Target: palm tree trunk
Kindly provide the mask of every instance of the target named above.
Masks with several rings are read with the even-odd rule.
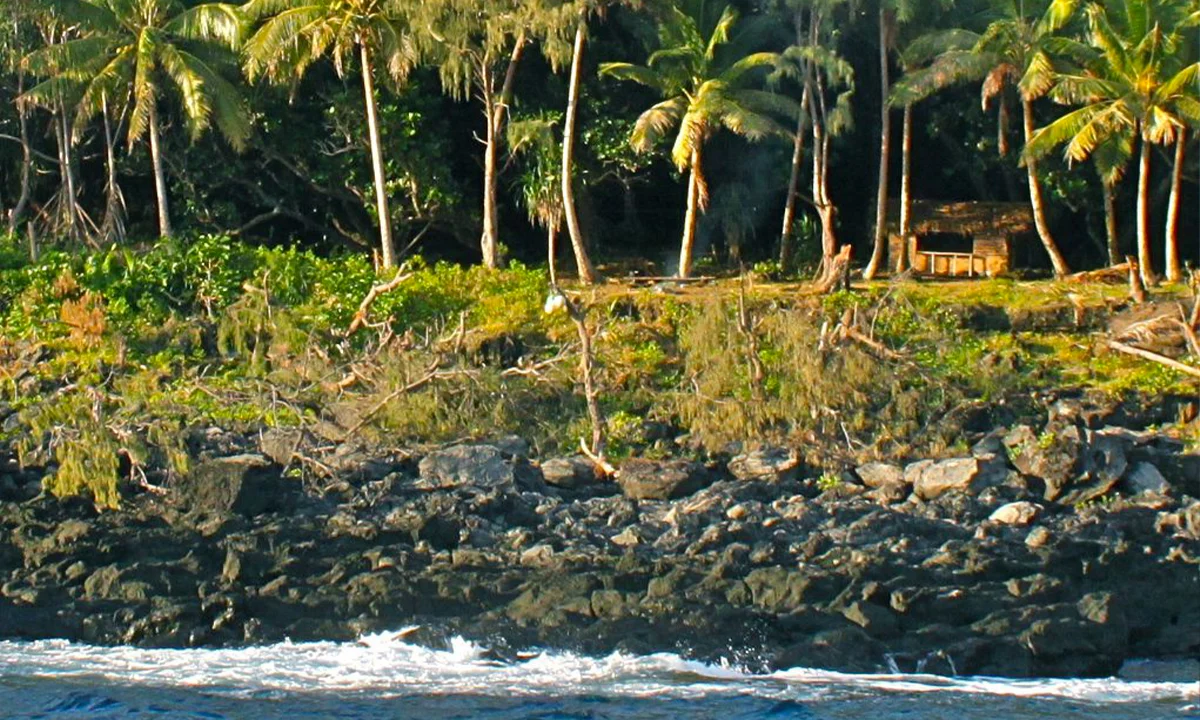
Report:
[[[61,184],[60,192],[62,217],[66,224],[66,231],[71,240],[78,242],[83,238],[79,226],[80,219],[77,206],[77,195],[73,162],[69,151],[71,142],[65,104],[62,104],[54,121],[56,141],[58,148]]]
[[[22,149],[22,157],[20,175],[20,193],[17,201],[8,217],[8,232],[11,236],[16,234],[18,225],[30,200],[31,192],[32,150],[29,138],[27,111],[19,105],[17,111],[18,116],[20,141]],[[18,96],[22,95],[24,88],[24,75],[19,73],[17,89]]]
[[[558,229],[554,223],[547,223],[547,241],[548,263],[549,281],[552,288],[558,288],[556,265],[557,243],[557,234]]]
[[[691,168],[689,174],[687,202],[677,276],[681,278],[686,278],[690,276],[696,232],[698,221],[701,189],[699,173],[702,172],[700,164],[701,158],[699,147],[693,149],[691,160]]]
[[[587,286],[596,281],[594,268],[588,256],[575,205],[573,182],[573,163],[576,122],[584,46],[586,38],[586,22],[581,14],[576,31],[570,73],[568,104],[564,121],[562,155],[561,189],[564,214],[575,258],[580,281]]]
[[[903,272],[908,269],[908,239],[911,232],[911,211],[912,207],[911,186],[911,160],[913,108],[911,104],[907,104],[904,109],[902,137],[902,169],[900,199],[899,233],[901,240],[899,256],[894,260],[896,273]]]
[[[103,129],[105,144],[106,176],[106,199],[105,214],[101,227],[101,232],[103,239],[118,242],[123,239],[124,234],[123,209],[123,201],[117,181],[114,134],[111,125],[108,105],[105,97],[102,102]]]
[[[881,104],[881,120],[879,166],[877,190],[874,241],[872,255],[863,272],[864,280],[874,279],[886,257],[887,225],[888,179],[891,140],[890,135],[890,110],[888,102],[889,91],[887,25],[887,12],[881,2],[878,19]]]
[[[505,116],[511,101],[516,70],[527,39],[523,33],[516,39],[506,71],[504,83],[498,96],[494,93],[494,84],[490,77],[492,68],[486,58],[481,68],[485,76],[484,80],[486,111],[488,122],[486,137],[484,165],[483,229],[481,239],[482,260],[486,267],[495,268],[499,266],[498,211],[497,199],[499,147]]]
[[[160,237],[165,238],[171,237],[172,231],[169,215],[166,181],[160,145],[160,127],[156,105],[152,102],[150,106],[148,127],[150,138],[150,145],[154,174]]]
[[[1137,204],[1137,235],[1139,271],[1143,284],[1148,287],[1155,284],[1156,280],[1152,265],[1149,224],[1150,143],[1143,137],[1141,141],[1141,146],[1139,162],[1139,178]]]
[[[1051,234],[1045,214],[1045,206],[1040,184],[1038,179],[1036,162],[1030,158],[1026,163],[1030,201],[1038,234],[1051,261],[1055,276],[1060,278],[1068,274],[1069,268]],[[1024,133],[1024,140],[1027,145],[1034,132],[1034,122],[1032,106],[1030,100],[1022,99],[1022,106]]]
[[[803,147],[808,111],[809,83],[805,81],[800,103],[800,111],[797,118],[797,127],[793,142],[793,152],[787,194],[783,216],[781,233],[779,262],[781,271],[787,273],[791,271],[794,263],[796,240],[793,234],[803,158]],[[798,46],[804,42],[803,17],[798,11],[794,17]]]
[[[364,94],[367,116],[377,208],[379,219],[382,267],[386,269],[394,267],[396,263],[395,253],[391,229],[381,138],[377,115],[377,105],[373,82],[373,72],[368,48],[365,42],[360,41],[359,45],[363,80]]]
[[[1177,230],[1179,211],[1179,200],[1181,189],[1187,137],[1185,128],[1180,128],[1177,135],[1166,222],[1165,241],[1166,273],[1167,281],[1176,282],[1182,278],[1182,269],[1178,244]]]
[[[1108,262],[1110,267],[1119,264],[1122,256],[1120,252],[1117,222],[1115,188],[1102,180],[1102,187],[1104,210],[1104,217]]]

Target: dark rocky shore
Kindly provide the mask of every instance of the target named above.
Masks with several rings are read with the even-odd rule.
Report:
[[[723,658],[754,668],[802,666],[868,671],[894,666],[904,671],[1015,676],[1095,676],[1115,673],[1125,659],[1196,657],[1200,649],[1200,459],[1175,441],[1074,401],[1058,402],[1044,424],[1006,427],[968,438],[960,457],[898,464],[872,463],[833,474],[805,466],[805,449],[768,448],[709,460],[631,460],[622,465],[617,481],[599,480],[583,458],[530,459],[520,439],[411,450],[392,450],[324,442],[302,431],[271,431],[253,438],[214,429],[195,433],[192,471],[160,493],[127,489],[122,511],[97,512],[86,500],[40,497],[40,474],[9,465],[0,485],[0,637],[66,638],[94,643],[181,647],[356,638],[359,634],[419,625],[407,638],[436,645],[456,634],[481,641],[502,657],[526,647],[555,647],[591,653],[671,651],[706,660]],[[292,478],[300,463],[319,465],[320,486]]]

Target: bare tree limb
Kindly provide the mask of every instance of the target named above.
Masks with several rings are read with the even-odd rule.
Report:
[[[1196,377],[1200,377],[1200,367],[1191,366],[1153,352],[1121,343],[1111,339],[1108,343],[1108,347],[1119,352],[1155,362],[1186,374]]]

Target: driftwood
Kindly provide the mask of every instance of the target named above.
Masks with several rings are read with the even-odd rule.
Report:
[[[1111,339],[1108,343],[1108,347],[1119,352],[1151,361],[1195,377],[1200,377],[1200,368],[1185,364],[1154,352],[1128,345]]]
[[[1088,283],[1099,282],[1116,284],[1125,281],[1129,270],[1129,263],[1127,262],[1095,270],[1079,272],[1067,276],[1065,281],[1076,283]]]
[[[827,294],[843,286],[848,288],[849,284],[848,277],[852,246],[847,243],[833,256],[823,262],[821,274],[814,284],[814,288],[818,294]]]
[[[356,312],[350,325],[347,329],[346,334],[351,335],[366,324],[370,308],[379,296],[395,289],[412,276],[410,273],[399,272],[395,278],[385,283],[374,285],[364,298]]]
[[[644,285],[660,283],[669,284],[705,284],[716,280],[714,276],[681,277],[673,276],[628,276],[622,280],[632,285]]]

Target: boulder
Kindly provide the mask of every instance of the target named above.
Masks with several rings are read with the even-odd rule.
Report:
[[[1122,483],[1122,490],[1130,494],[1151,493],[1162,494],[1170,489],[1170,485],[1156,466],[1147,462],[1137,462],[1126,474]]]
[[[753,480],[782,481],[795,479],[800,461],[795,452],[784,448],[765,448],[738,455],[731,459],[728,465],[729,472],[739,480],[748,481]]]
[[[1027,424],[1014,427],[1005,437],[1004,442],[1013,465],[1024,474],[1039,478],[1045,482],[1044,499],[1058,501],[1065,504],[1084,502],[1108,493],[1124,474],[1128,464],[1127,453],[1130,443],[1127,438],[1113,433],[1084,430],[1076,426],[1050,423],[1042,433],[1036,434]]]
[[[190,511],[217,514],[238,514],[249,517],[264,513],[285,511],[295,506],[303,491],[300,482],[282,477],[280,467],[263,455],[255,454],[243,454],[203,461],[194,466],[189,473],[178,480],[172,487],[175,499]]]
[[[1018,501],[1005,504],[994,511],[989,518],[990,521],[1007,525],[1028,525],[1037,517],[1040,511],[1040,507],[1032,502],[1024,501]]]
[[[857,467],[855,471],[862,483],[869,488],[873,489],[888,486],[905,484],[905,474],[903,469],[896,465],[879,462],[872,462]]]
[[[419,462],[420,486],[426,489],[445,489],[466,486],[494,488],[509,487],[515,482],[516,476],[512,463],[506,460],[500,449],[489,445],[455,445],[428,454]]]
[[[561,488],[574,489],[595,484],[600,479],[597,473],[595,464],[585,457],[577,455],[563,458],[552,458],[542,462],[540,466],[543,477],[547,484]]]
[[[312,442],[312,437],[308,432],[302,429],[288,428],[272,428],[260,434],[259,444],[262,453],[278,465],[287,466],[292,460],[295,453],[303,449]]]
[[[982,461],[978,458],[970,457],[934,461],[930,460],[919,461],[906,467],[904,473],[905,482],[911,482],[918,497],[927,500],[933,499],[950,490],[957,490],[967,493],[975,493],[987,487],[995,485],[1003,481],[1006,472],[1002,465],[996,462]]]
[[[621,466],[617,479],[625,496],[633,499],[664,500],[683,497],[692,493],[709,483],[710,479],[703,467],[696,463],[680,460],[660,461],[636,458],[627,461]]]

